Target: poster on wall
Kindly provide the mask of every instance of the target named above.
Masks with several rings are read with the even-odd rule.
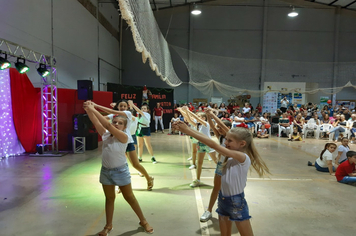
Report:
[[[328,104],[327,102],[330,98],[326,96],[321,96],[320,99],[320,106],[321,110],[325,105],[329,105]]]
[[[113,92],[113,103],[123,99],[128,100],[132,100],[136,106],[140,108],[143,104],[147,104],[150,108],[151,122],[150,126],[153,133],[155,130],[155,123],[153,115],[153,110],[157,103],[160,103],[164,113],[163,118],[164,128],[167,129],[169,128],[169,124],[173,116],[174,106],[174,90],[165,88],[157,88],[142,86],[135,86],[123,85],[111,83],[107,83],[107,91]],[[161,129],[160,125],[158,123],[158,129]]]
[[[263,98],[263,110],[262,108],[263,113],[265,112],[273,114],[275,114],[277,109],[277,98],[278,94],[274,92],[268,92],[270,93],[266,93]]]
[[[293,104],[297,104],[299,108],[300,106],[301,108],[301,104],[303,103],[303,94],[299,93],[294,93],[293,95],[294,99],[293,100]]]

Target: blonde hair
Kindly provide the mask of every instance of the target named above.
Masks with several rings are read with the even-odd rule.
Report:
[[[242,140],[246,142],[246,144],[244,152],[250,157],[252,166],[256,171],[259,175],[261,177],[262,177],[267,174],[271,174],[266,164],[261,157],[256,148],[253,141],[253,137],[251,133],[247,128],[237,127],[230,130],[229,133],[232,134],[233,138],[238,141],[242,141]]]

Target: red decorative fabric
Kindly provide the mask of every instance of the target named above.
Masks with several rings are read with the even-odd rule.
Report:
[[[26,74],[21,74],[15,69],[11,67],[10,72],[11,95],[12,103],[13,118],[16,131],[19,139],[26,152],[35,152],[36,148],[36,145],[42,143],[41,130],[41,104],[40,100],[41,92],[33,86],[31,82]]]

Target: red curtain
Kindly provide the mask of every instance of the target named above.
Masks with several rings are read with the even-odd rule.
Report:
[[[15,128],[19,139],[26,152],[35,152],[36,148],[36,145],[42,143],[41,130],[41,99],[40,101],[41,92],[37,89],[35,89],[31,82],[26,74],[20,74],[16,69],[12,68],[10,70],[11,92],[12,105],[13,117]]]

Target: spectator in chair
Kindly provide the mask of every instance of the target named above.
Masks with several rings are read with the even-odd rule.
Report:
[[[349,129],[351,133],[351,144],[354,144],[355,142],[356,126],[356,114],[352,114],[350,120],[348,120],[348,126],[347,126]]]
[[[252,117],[250,112],[247,112],[245,115],[245,119],[244,121],[248,127],[248,128],[252,134],[253,133],[254,133],[255,126],[254,123],[256,120],[253,116]]]
[[[299,133],[303,133],[302,132],[304,125],[304,119],[303,119],[301,114],[299,113],[296,117],[293,122],[294,127],[297,127]]]
[[[326,133],[329,135],[331,133],[335,133],[334,138],[335,142],[339,141],[338,140],[339,135],[341,132],[345,132],[345,130],[347,126],[347,122],[344,115],[337,115],[337,119],[333,124],[334,128],[330,131]]]
[[[284,133],[287,137],[289,133],[290,134],[291,130],[290,132],[290,120],[289,120],[287,112],[286,112],[284,113],[283,113],[281,118],[279,120],[280,129],[282,130],[281,134]]]

